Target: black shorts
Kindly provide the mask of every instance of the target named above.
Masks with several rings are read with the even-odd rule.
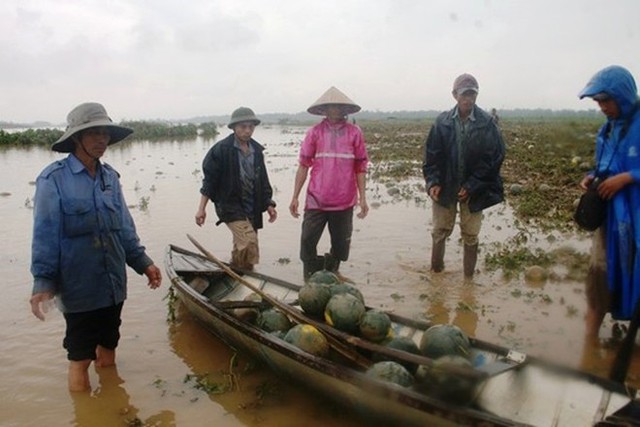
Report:
[[[120,336],[119,329],[121,322],[121,312],[124,304],[122,303],[116,305],[87,312],[71,313],[65,313],[64,315],[66,322],[66,331],[63,346],[67,351],[68,360],[74,361],[89,360],[96,360],[96,347],[99,345],[110,350],[114,350],[117,346]]]

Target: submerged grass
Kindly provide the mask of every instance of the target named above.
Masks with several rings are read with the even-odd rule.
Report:
[[[573,222],[572,216],[581,191],[578,186],[579,181],[593,167],[596,132],[603,122],[603,118],[593,117],[503,119],[500,125],[506,148],[506,156],[501,172],[504,181],[506,202],[513,208],[515,216],[514,224],[520,231],[532,227],[543,232],[555,230],[566,232],[580,232]],[[423,180],[422,165],[425,139],[434,120],[394,120],[381,121],[363,121],[359,123],[364,132],[371,161],[370,179],[388,185],[388,194],[396,199],[423,201],[426,196],[424,185],[415,185]],[[487,268],[491,270],[502,269],[507,277],[515,276],[527,266],[536,265],[547,267],[558,263],[559,255],[529,248],[527,237],[525,231],[510,242],[503,242],[491,248],[485,259]],[[565,255],[562,260],[572,278],[579,277],[585,261],[580,254]]]
[[[511,119],[502,121],[500,125],[506,147],[506,156],[502,169],[507,202],[514,208],[518,220],[525,224],[532,224],[544,230],[574,228],[572,216],[576,200],[580,193],[578,184],[584,174],[593,167],[596,131],[603,122],[600,118],[585,118]],[[396,182],[403,179],[422,179],[422,164],[425,140],[433,120],[410,120],[364,121],[359,123],[364,132],[371,161],[371,178],[383,182]]]

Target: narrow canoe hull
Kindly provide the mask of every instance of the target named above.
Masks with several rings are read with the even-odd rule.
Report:
[[[479,387],[474,405],[464,406],[450,404],[411,389],[369,378],[362,372],[333,359],[313,356],[235,316],[233,310],[223,309],[219,303],[226,301],[242,301],[251,291],[222,272],[204,257],[170,245],[165,260],[168,274],[179,298],[190,313],[211,332],[236,349],[249,353],[266,364],[276,372],[310,387],[370,420],[407,426],[417,425],[424,426],[519,426],[594,425],[632,402],[635,392],[576,371],[568,371],[562,368],[554,369],[542,363],[524,363],[516,369],[509,369],[490,376]],[[247,273],[242,278],[280,301],[292,301],[296,299],[299,286],[255,273]],[[426,326],[423,322],[393,316],[395,332],[418,340]],[[509,350],[473,339],[477,353],[487,360],[501,360]]]

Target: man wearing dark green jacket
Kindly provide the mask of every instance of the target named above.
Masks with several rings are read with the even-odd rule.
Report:
[[[463,268],[465,277],[469,278],[473,276],[477,260],[478,248],[478,237],[481,226],[483,210],[504,200],[503,183],[499,173],[505,154],[504,143],[497,125],[490,115],[475,104],[479,88],[477,81],[471,74],[461,74],[454,82],[452,94],[457,103],[453,109],[439,115],[430,131],[425,144],[424,161],[422,167],[428,193],[433,202],[433,214],[431,270],[439,273],[444,267],[445,240],[451,235],[459,207],[461,235],[464,244],[463,259]]]

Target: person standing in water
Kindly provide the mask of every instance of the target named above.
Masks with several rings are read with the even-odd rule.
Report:
[[[303,263],[303,276],[306,281],[314,272],[325,268],[339,275],[340,263],[347,260],[349,256],[353,224],[354,207],[359,206],[358,218],[365,219],[369,210],[366,197],[366,175],[368,159],[363,133],[359,127],[348,122],[347,116],[360,111],[360,107],[335,87],[331,87],[314,103],[306,110],[312,114],[324,116],[323,120],[308,130],[302,144],[299,156],[299,165],[295,176],[293,196],[289,208],[291,215],[296,218],[300,216],[298,198],[310,171],[311,176],[307,188],[301,237],[300,256]],[[331,245],[329,253],[324,256],[318,256],[317,246],[327,224],[329,230]]]
[[[133,130],[114,124],[101,104],[85,103],[76,107],[68,114],[66,131],[52,146],[53,151],[71,154],[46,167],[37,178],[34,202],[34,218],[31,271],[34,278],[30,303],[32,312],[38,319],[45,320],[45,305],[54,298],[65,319],[66,329],[63,343],[69,361],[68,386],[71,392],[90,390],[88,369],[92,362],[99,368],[114,366],[116,362],[116,349],[120,337],[121,313],[127,294],[127,264],[139,274],[146,274],[151,290],[159,287],[162,279],[160,270],[147,255],[136,232],[135,225],[123,196],[118,173],[109,165],[100,161],[108,147],[126,138]]]
[[[452,93],[457,105],[451,110],[440,114],[431,128],[426,140],[422,170],[428,194],[432,201],[432,239],[431,270],[436,273],[441,272],[444,268],[444,259],[446,240],[451,234],[455,224],[456,216],[459,211],[461,235],[463,242],[463,269],[465,278],[470,278],[474,275],[478,254],[478,237],[481,227],[483,210],[504,201],[504,191],[500,171],[505,153],[503,140],[495,121],[489,114],[476,105],[479,88],[478,83],[474,76],[465,73],[455,78]]]

